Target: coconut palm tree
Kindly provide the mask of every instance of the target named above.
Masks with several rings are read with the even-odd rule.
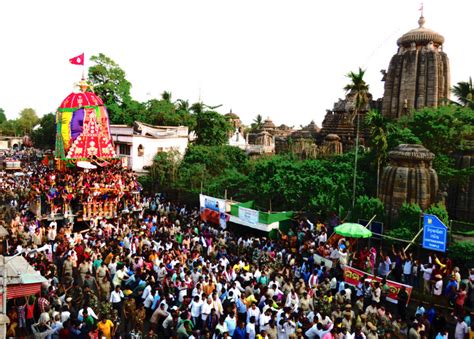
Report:
[[[190,109],[190,105],[188,100],[178,99],[176,102],[176,110],[179,111],[184,111],[188,112]]]
[[[376,153],[377,167],[377,180],[376,195],[378,198],[379,194],[380,170],[381,164],[386,156],[388,148],[387,133],[386,125],[387,127],[387,122],[380,112],[376,110],[371,110],[366,114],[365,119],[365,125],[369,128],[370,138],[370,142],[374,148]]]
[[[212,111],[222,106],[222,104],[214,106],[210,106],[201,102],[196,102],[191,105],[190,110],[197,114],[204,112],[206,110],[210,110]]]
[[[172,94],[171,92],[165,91],[161,94],[162,101],[163,100],[169,102],[171,102]]]
[[[365,73],[366,72],[359,67],[359,71],[357,73],[351,71],[345,76],[350,79],[350,83],[344,87],[345,92],[354,98],[354,110],[350,118],[351,124],[353,124],[354,118],[358,117],[357,118],[355,153],[354,165],[353,184],[352,205],[354,208],[355,202],[356,183],[357,169],[358,153],[359,143],[359,111],[364,108],[367,104],[369,100],[369,87],[363,78]]]
[[[369,100],[369,85],[364,81],[365,70],[362,70],[359,66],[359,70],[357,73],[351,71],[345,76],[350,79],[350,83],[344,87],[345,92],[354,98],[354,110],[351,116],[351,122],[353,122],[358,113],[364,108],[365,108]]]
[[[257,130],[261,129],[261,128],[263,124],[263,119],[262,115],[258,114],[251,125],[252,130]]]
[[[458,99],[457,104],[474,109],[474,90],[471,77],[470,76],[468,81],[462,81],[457,83],[451,90],[452,92],[457,98]]]

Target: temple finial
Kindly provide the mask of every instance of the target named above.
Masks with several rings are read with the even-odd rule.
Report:
[[[421,28],[423,27],[425,23],[424,14],[424,5],[423,1],[420,5],[419,12],[420,10],[420,17],[418,21],[419,27]]]

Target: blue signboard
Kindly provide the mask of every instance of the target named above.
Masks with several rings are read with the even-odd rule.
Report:
[[[433,215],[425,214],[423,221],[423,237],[422,244],[423,248],[442,252],[446,252],[447,236],[447,228],[441,220],[437,216]]]

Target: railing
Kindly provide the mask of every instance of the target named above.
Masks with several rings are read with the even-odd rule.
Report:
[[[89,220],[96,217],[109,219],[117,216],[117,202],[110,202],[106,201],[104,202],[87,202],[83,203],[83,217],[82,215],[83,220]]]

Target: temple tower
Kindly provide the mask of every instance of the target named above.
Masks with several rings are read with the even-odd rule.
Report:
[[[442,104],[444,100],[449,99],[450,87],[450,74],[448,57],[443,51],[444,36],[424,27],[425,20],[422,15],[418,21],[419,27],[404,34],[397,40],[398,52],[392,58],[387,72],[383,71],[385,84],[382,108],[382,115],[391,118],[397,118],[410,112],[425,107],[437,107]]]

